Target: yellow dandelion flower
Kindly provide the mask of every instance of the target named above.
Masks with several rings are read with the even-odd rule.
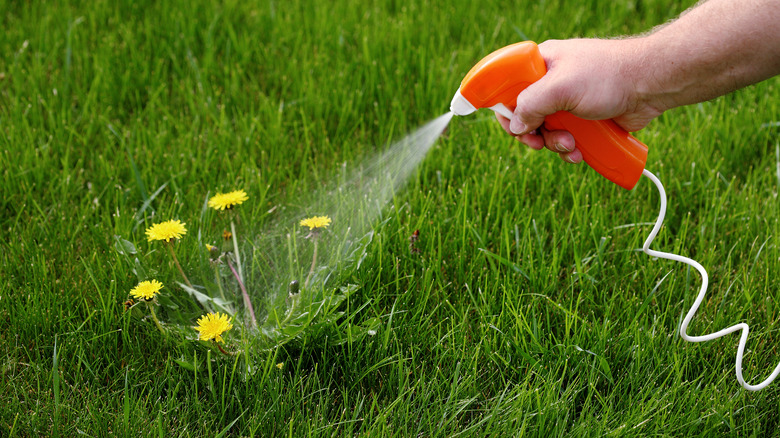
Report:
[[[312,230],[319,228],[325,228],[329,226],[332,220],[327,216],[314,216],[316,217],[311,217],[300,221],[300,226],[304,226],[308,227]]]
[[[146,234],[150,242],[154,240],[162,240],[168,242],[172,241],[174,239],[178,239],[185,235],[187,231],[185,227],[186,224],[178,220],[170,220],[165,222],[154,224],[146,230]]]
[[[207,251],[209,251],[210,252],[216,249],[217,249],[217,247],[207,243],[205,244]]]
[[[151,280],[149,281],[144,281],[140,282],[137,286],[130,291],[130,295],[135,298],[141,299],[148,300],[152,299],[163,287],[162,283],[156,280]]]
[[[213,339],[217,342],[224,342],[221,335],[233,327],[228,316],[229,315],[217,313],[210,313],[198,319],[198,325],[195,329],[199,331],[199,340],[207,341]]]
[[[241,204],[249,198],[245,191],[241,190],[237,190],[223,194],[217,194],[209,199],[208,206],[216,210],[221,210],[230,209],[237,205]]]

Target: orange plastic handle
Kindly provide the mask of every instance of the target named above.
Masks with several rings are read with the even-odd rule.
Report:
[[[564,111],[545,117],[545,127],[550,130],[567,130],[574,136],[576,146],[581,152],[586,163],[592,168],[611,181],[626,189],[632,189],[642,174],[647,159],[648,147],[638,140],[611,120],[585,120]],[[489,108],[500,103],[505,105],[510,111],[516,108],[516,100],[519,93],[546,74],[546,66],[536,44],[531,41],[525,41],[502,48],[485,57],[470,70],[461,83],[460,94],[476,108]]]

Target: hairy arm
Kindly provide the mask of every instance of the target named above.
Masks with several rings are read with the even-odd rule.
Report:
[[[679,19],[638,40],[644,56],[636,61],[637,66],[647,68],[648,74],[633,72],[638,78],[639,96],[664,109],[705,101],[758,82],[780,73],[780,0],[709,0],[683,14]]]

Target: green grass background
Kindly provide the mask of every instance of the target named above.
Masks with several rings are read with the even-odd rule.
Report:
[[[611,184],[586,167],[566,165],[551,153],[530,151],[510,139],[486,112],[454,121],[403,191],[397,193],[362,265],[351,280],[361,287],[344,308],[355,322],[379,317],[383,323],[376,336],[338,346],[316,343],[276,350],[267,360],[286,364],[242,380],[232,359],[212,358],[210,371],[188,372],[174,361],[192,353],[191,340],[164,339],[151,323],[126,316],[121,305],[137,279],[114,251],[114,235],[129,236],[146,252],[142,231],[155,218],[197,216],[207,192],[243,187],[252,197],[242,209],[245,221],[260,226],[273,220],[272,208],[290,205],[333,177],[342,162],[357,163],[446,110],[461,78],[476,61],[498,47],[521,40],[616,35],[645,31],[679,14],[694,1],[629,0],[469,1],[96,1],[0,2],[0,318],[0,436],[456,436],[768,436],[776,433],[780,419],[777,383],[756,394],[740,389],[733,372],[737,336],[702,344],[686,344],[676,332],[698,289],[699,275],[682,265],[637,253],[658,209],[656,189],[644,180],[630,193]],[[712,287],[690,329],[698,335],[744,320],[752,329],[745,361],[746,377],[756,383],[780,360],[776,327],[780,268],[777,152],[780,92],[774,79],[713,101],[670,111],[637,135],[651,147],[647,167],[663,180],[670,197],[668,219],[654,247],[694,257],[710,271]],[[408,237],[420,229],[419,254],[409,253]],[[184,239],[180,251],[185,264],[195,241]]]

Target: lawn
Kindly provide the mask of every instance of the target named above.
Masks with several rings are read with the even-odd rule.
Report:
[[[674,17],[696,2],[651,0],[447,1],[168,1],[20,2],[0,0],[0,405],[0,436],[693,436],[769,436],[780,427],[780,381],[757,393],[742,390],[734,375],[737,334],[699,345],[682,341],[677,328],[699,290],[700,276],[683,264],[648,257],[639,250],[658,212],[658,192],[645,178],[630,192],[615,186],[584,165],[567,165],[553,154],[526,149],[504,133],[488,111],[455,119],[410,176],[375,199],[365,196],[361,170],[381,167],[392,144],[448,110],[450,99],[471,65],[493,50],[516,41],[639,33]],[[713,101],[668,112],[636,135],[650,147],[647,167],[665,183],[671,206],[654,248],[695,258],[709,271],[711,288],[689,330],[693,334],[708,333],[741,321],[752,327],[744,364],[746,380],[757,384],[780,361],[777,294],[780,287],[780,88],[774,79]],[[189,228],[174,250],[199,291],[216,277],[203,244],[219,242],[230,221],[205,205],[209,195],[243,189],[249,198],[232,212],[249,291],[267,328],[287,320],[273,311],[294,305],[279,286],[300,279],[300,303],[340,294],[298,330],[253,330],[240,311],[221,353],[214,343],[196,340],[199,311],[163,243],[146,241],[145,229],[164,220],[181,219]],[[130,290],[153,274],[165,284],[157,309],[163,329],[159,330],[142,301],[125,310]],[[314,241],[298,222],[309,215],[332,215],[334,224],[322,232],[317,270],[307,288]],[[233,286],[235,306],[241,307],[241,293]]]

